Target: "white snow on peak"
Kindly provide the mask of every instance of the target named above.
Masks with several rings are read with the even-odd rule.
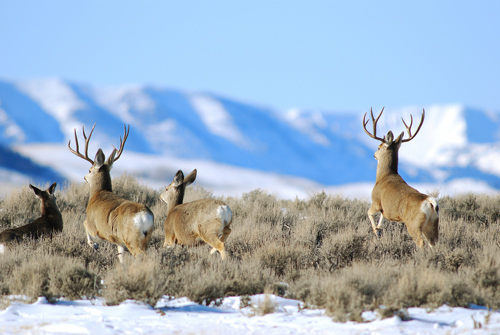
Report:
[[[73,118],[73,113],[78,110],[86,107],[85,103],[81,101],[70,87],[63,81],[59,79],[38,79],[34,80],[29,80],[18,82],[16,84],[17,88],[29,96],[35,101],[39,103],[42,108],[67,128],[71,130],[79,126],[79,122]]]
[[[14,143],[15,142],[21,143],[25,141],[26,136],[22,129],[14,122],[10,119],[8,114],[1,107],[1,100],[0,102],[0,125],[1,125],[5,128],[4,135],[5,137],[14,139]]]
[[[137,85],[129,85],[116,88],[107,88],[94,91],[94,97],[99,104],[119,117],[126,123],[134,123],[141,120],[136,120],[133,116],[130,111],[133,110],[143,116],[146,116],[155,113],[156,109],[156,105],[153,99],[145,93],[142,87]]]
[[[328,146],[330,143],[326,136],[320,133],[319,133],[317,129],[326,129],[328,125],[321,112],[313,112],[310,117],[305,117],[300,109],[294,108],[284,113],[283,116],[286,121],[295,128],[301,132],[307,135],[315,142],[324,146]]]
[[[192,94],[189,99],[194,109],[209,130],[212,133],[230,141],[241,147],[247,147],[251,142],[242,134],[234,123],[231,116],[220,102],[206,95],[198,94]]]
[[[425,108],[425,118],[422,126],[419,132],[412,141],[403,143],[399,152],[399,156],[401,160],[424,168],[434,166],[450,166],[455,164],[457,157],[456,155],[457,149],[466,147],[468,142],[467,137],[467,126],[464,114],[464,107],[460,105],[456,105],[438,106],[436,105]],[[408,134],[402,120],[402,117],[409,127],[412,114],[413,118],[412,134],[414,134],[420,122],[422,114],[422,108],[408,107],[396,110],[385,110],[377,124],[377,136],[384,137],[390,129],[396,138],[404,130],[404,139],[408,139]],[[375,150],[379,143],[364,134],[361,130],[359,133],[360,139],[367,145]],[[372,121],[370,120],[367,126],[368,131],[372,131]],[[466,165],[466,162],[462,161],[461,166]],[[379,112],[374,112],[375,119]]]

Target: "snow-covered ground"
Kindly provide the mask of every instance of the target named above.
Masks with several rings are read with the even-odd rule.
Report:
[[[488,334],[500,334],[500,312],[491,312],[484,308],[475,307],[469,309],[444,306],[429,312],[421,308],[412,308],[408,309],[409,321],[403,321],[397,316],[381,320],[374,312],[364,312],[363,317],[368,321],[364,323],[349,322],[345,323],[335,322],[321,310],[301,309],[298,301],[272,296],[268,296],[276,307],[275,312],[261,316],[255,315],[256,308],[248,307],[240,308],[240,297],[226,297],[220,307],[209,307],[196,304],[185,298],[171,300],[161,299],[154,309],[147,305],[133,301],[126,301],[117,306],[105,306],[101,300],[60,301],[54,304],[49,304],[44,297],[32,304],[15,302],[0,313],[0,334],[227,334],[346,334]],[[252,305],[256,306],[265,299],[264,295],[252,296]]]

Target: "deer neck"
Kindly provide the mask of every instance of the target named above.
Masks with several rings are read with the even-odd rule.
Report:
[[[398,174],[398,150],[393,150],[385,152],[387,153],[381,156],[378,162],[376,179],[379,180],[384,177],[388,175],[394,174]]]
[[[61,215],[60,211],[59,210],[55,201],[47,200],[43,200],[41,204],[41,216],[50,216]]]
[[[170,201],[166,202],[168,203],[167,217],[173,209],[179,205],[183,204],[184,192],[184,190],[180,189],[179,191],[178,189],[178,193],[173,195]]]
[[[90,189],[90,197],[92,197],[99,192],[103,191],[107,191],[112,192],[112,184],[110,174],[108,170],[103,170],[93,178]]]

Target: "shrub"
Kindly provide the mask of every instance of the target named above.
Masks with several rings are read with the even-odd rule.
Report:
[[[69,300],[102,295],[108,304],[117,304],[126,299],[135,299],[154,306],[161,296],[186,297],[199,303],[216,304],[229,295],[248,296],[264,293],[268,289],[279,295],[300,300],[308,306],[324,308],[336,320],[361,320],[362,310],[378,310],[383,316],[403,315],[406,308],[416,306],[431,308],[445,303],[451,306],[467,306],[471,303],[500,308],[500,261],[497,256],[500,243],[500,196],[468,195],[440,198],[440,236],[438,244],[432,249],[418,249],[403,224],[385,222],[382,238],[374,236],[366,213],[370,205],[367,201],[347,199],[322,192],[307,199],[281,200],[259,189],[239,196],[222,198],[230,207],[233,213],[232,232],[226,242],[227,259],[221,262],[219,254],[211,255],[209,246],[163,248],[163,225],[166,215],[166,206],[158,200],[159,191],[140,185],[133,176],[124,175],[113,180],[114,190],[124,198],[144,203],[152,209],[156,222],[148,252],[136,258],[126,254],[124,267],[117,264],[116,246],[106,241],[99,241],[98,251],[88,246],[83,225],[89,193],[88,184],[72,182],[56,192],[57,202],[63,215],[64,229],[60,234],[38,240],[25,239],[15,244],[0,259],[0,295],[23,294],[33,298],[44,296],[51,300],[61,297]],[[0,228],[4,229],[26,223],[38,217],[40,203],[26,186],[15,190],[0,200]],[[196,187],[187,189],[186,201],[212,197],[210,191]],[[105,287],[100,286],[103,277]]]
[[[139,301],[154,307],[159,299],[165,294],[165,273],[158,268],[158,261],[157,257],[153,258],[142,256],[135,259],[128,258],[124,264],[118,264],[112,269],[108,271],[104,279],[105,285],[104,296],[107,305],[116,305],[128,299]]]

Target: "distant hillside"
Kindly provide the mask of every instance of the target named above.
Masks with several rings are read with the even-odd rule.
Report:
[[[66,179],[49,167],[42,166],[23,156],[0,144],[0,169],[17,173],[26,176],[30,182],[44,184],[48,182],[56,182],[61,183]]]
[[[154,156],[206,161],[281,175],[304,178],[326,186],[375,181],[376,163],[372,155],[379,144],[364,133],[361,122],[364,111],[356,113],[299,110],[277,111],[269,107],[240,102],[210,93],[188,92],[158,87],[126,86],[111,88],[102,88],[55,79],[22,81],[0,81],[0,144],[8,147],[27,146],[40,143],[65,145],[73,136],[73,129],[77,128],[80,135],[82,124],[89,130],[97,122],[90,152],[95,153],[99,146],[108,154],[117,145],[125,123],[132,125],[130,135],[126,146],[127,150]],[[412,141],[403,145],[400,151],[400,173],[410,182],[436,184],[465,179],[480,181],[500,190],[500,168],[496,163],[500,157],[500,113],[456,106],[426,106],[426,119],[420,134]],[[422,109],[410,107],[399,110],[387,110],[379,123],[379,133],[384,134],[390,129],[397,133],[405,130],[400,117],[409,120],[410,112],[419,122]]]

